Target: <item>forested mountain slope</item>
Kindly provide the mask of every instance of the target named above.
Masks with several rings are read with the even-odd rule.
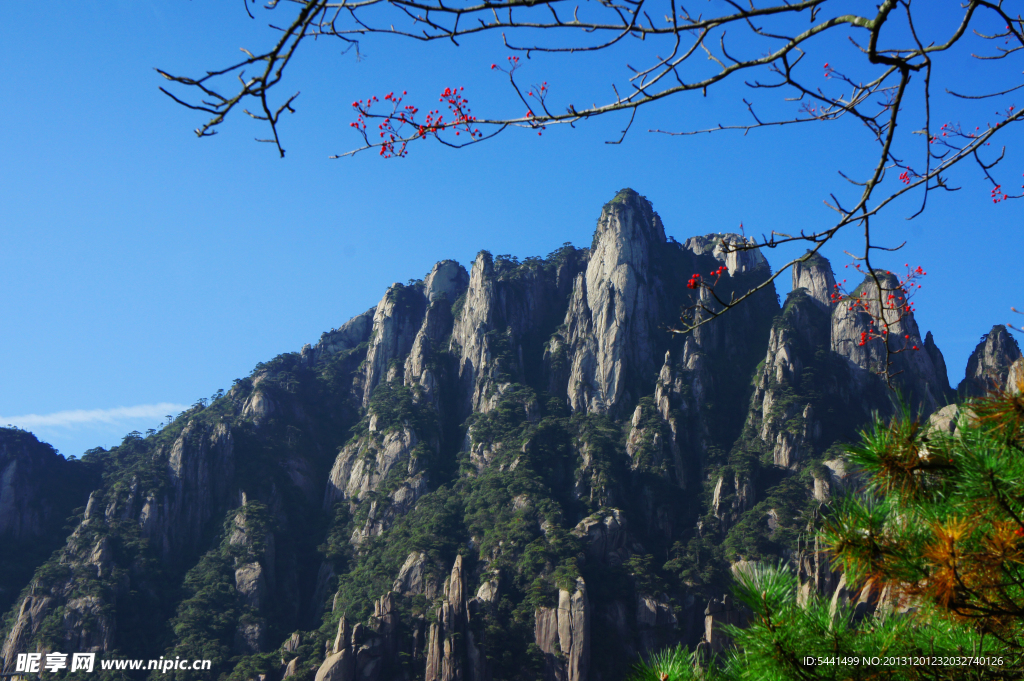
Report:
[[[5,660],[25,651],[96,652],[105,657],[212,659],[211,672],[173,672],[184,678],[478,681],[523,679],[613,681],[624,677],[637,656],[676,642],[721,649],[713,623],[741,618],[724,595],[743,561],[786,558],[798,569],[806,588],[848,599],[848,589],[808,543],[822,504],[852,480],[841,453],[873,413],[892,410],[889,392],[873,372],[878,352],[856,343],[870,319],[831,303],[834,281],[828,261],[813,257],[794,271],[794,290],[781,306],[771,284],[749,302],[687,336],[674,334],[690,275],[727,267],[716,291],[723,297],[765,280],[771,271],[759,251],[725,254],[718,245],[736,234],[670,239],[648,200],[625,189],[602,209],[590,249],[567,245],[541,259],[479,254],[468,272],[455,261],[440,261],[424,279],[391,286],[378,305],[296,352],[267,361],[211,403],[199,402],[157,433],[129,435],[119,447],[68,462],[21,430],[0,429],[0,593],[8,610],[1,633]],[[925,416],[954,401],[941,353],[910,317],[900,330],[923,350],[899,356],[900,386]],[[963,392],[1014,373],[1021,351],[1000,326],[976,350]]]

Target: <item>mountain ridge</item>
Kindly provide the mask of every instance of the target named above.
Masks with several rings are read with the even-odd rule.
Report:
[[[834,277],[825,258],[810,259],[793,270],[793,291],[781,305],[771,283],[751,300],[688,335],[671,333],[687,300],[687,276],[727,268],[715,291],[724,298],[765,281],[771,272],[761,253],[721,248],[744,237],[727,233],[671,240],[649,201],[625,189],[603,207],[590,249],[564,246],[543,259],[478,254],[469,272],[455,261],[439,261],[424,279],[390,286],[378,305],[295,352],[265,362],[211,404],[198,403],[153,436],[129,435],[119,447],[91,452],[84,464],[103,475],[83,484],[70,536],[49,531],[57,553],[20,584],[2,629],[4,659],[25,651],[86,651],[135,657],[182,656],[216,661],[207,679],[513,680],[605,681],[622,677],[636,657],[677,641],[721,651],[720,623],[739,620],[724,594],[732,573],[750,561],[784,558],[797,570],[805,587],[838,599],[849,590],[818,552],[801,542],[830,498],[852,482],[841,452],[875,413],[891,413],[889,394],[875,374],[879,350],[849,342],[867,328],[867,315],[830,304]],[[927,415],[954,399],[941,353],[910,317],[901,324],[923,351],[899,359],[906,396]],[[1004,385],[1022,371],[1019,348],[996,326],[971,357],[976,376]],[[0,494],[0,529],[29,517],[14,511]],[[1,430],[0,445],[25,437]]]

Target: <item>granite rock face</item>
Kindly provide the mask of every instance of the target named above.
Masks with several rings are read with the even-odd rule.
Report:
[[[426,302],[422,294],[411,287],[395,283],[388,290],[375,311],[370,343],[365,362],[366,367],[363,388],[363,407],[368,406],[372,392],[387,375],[390,364],[406,356],[411,349],[420,327],[424,315]]]
[[[569,280],[586,261],[570,246],[557,267],[545,268],[525,264],[509,273],[509,261],[492,257],[490,253],[481,252],[473,263],[467,292],[459,308],[451,338],[450,350],[457,359],[461,414],[490,411],[512,383],[523,381],[535,362],[533,355],[565,314],[565,294]]]
[[[362,343],[368,341],[373,328],[373,324],[376,308],[371,309],[353,318],[338,328],[323,334],[319,342],[311,348],[309,359],[311,363],[323,361],[333,355],[354,349]]]
[[[1016,341],[1004,325],[996,325],[986,334],[968,359],[965,377],[956,390],[962,399],[982,396],[993,390],[1005,388],[1008,384],[1008,379],[1012,365],[1023,356]]]
[[[88,486],[96,482],[78,462],[68,462],[49,445],[40,442],[30,433],[14,429],[0,428],[0,541],[35,540],[51,530],[55,522],[63,524],[63,520],[72,508],[85,503],[89,491]]]
[[[1010,367],[1007,373],[1007,378],[1005,388],[1006,391],[1012,393],[1019,393],[1024,392],[1024,358],[1017,358]]]
[[[873,319],[882,319],[883,313],[878,299],[887,300],[889,295],[901,296],[896,276],[879,270],[875,274],[881,285],[881,292],[874,276],[866,275],[864,280],[854,291],[851,298],[837,303],[832,316],[832,350],[848,361],[853,380],[860,389],[864,389],[872,379],[888,369],[890,375],[900,375],[899,381],[912,395],[913,400],[928,414],[949,402],[952,396],[945,371],[945,363],[934,342],[926,344],[912,312],[900,313],[890,309],[884,310],[884,318],[890,323],[887,340],[873,339],[862,345],[862,334],[871,332]],[[854,304],[854,300],[866,302]]]
[[[462,555],[456,557],[450,576],[445,585],[444,597],[436,612],[436,621],[430,625],[427,643],[425,681],[460,681],[467,677],[466,657],[459,648],[459,644],[466,638],[469,611],[465,596],[465,588]]]
[[[793,270],[793,291],[780,306],[765,257],[740,234],[712,233],[675,240],[645,197],[623,189],[601,210],[589,249],[566,244],[542,259],[480,253],[469,267],[442,260],[422,279],[391,286],[378,305],[322,335],[318,342],[264,363],[208,404],[202,400],[159,432],[131,434],[116,448],[92,451],[82,462],[65,461],[25,432],[0,430],[0,544],[47,548],[16,565],[0,550],[0,575],[21,575],[0,585],[9,611],[0,638],[6,660],[59,643],[64,651],[118,652],[127,657],[187,656],[200,644],[217,655],[215,673],[262,681],[313,676],[319,681],[618,681],[639,657],[682,642],[709,655],[729,646],[720,625],[746,620],[719,585],[754,568],[766,551],[795,565],[804,600],[813,594],[862,610],[893,599],[865,585],[847,585],[812,538],[828,502],[861,484],[842,454],[874,412],[889,413],[888,388],[876,372],[887,359],[881,342],[859,343],[873,315],[834,298],[836,280],[826,259],[811,254]],[[968,410],[946,405],[952,398],[941,351],[910,315],[893,321],[893,335],[920,349],[889,353],[898,385],[929,418],[929,427],[953,432]],[[962,390],[973,393],[984,383],[1016,386],[1024,373],[1024,358],[1004,329],[995,328],[974,353]],[[764,285],[751,299],[713,320],[723,301]],[[857,289],[872,310],[873,278]],[[715,291],[685,285],[695,273]],[[711,320],[684,334],[682,320]]]
[[[535,614],[535,642],[545,657],[544,681],[584,681],[589,678],[591,637],[590,633],[592,612],[583,578],[578,578],[573,591],[559,590],[558,604],[556,608],[539,608]]]
[[[834,303],[833,297],[837,292],[835,279],[829,262],[823,257],[816,254],[811,254],[806,261],[802,261],[795,264],[792,270],[793,289],[802,288],[820,309],[831,312]]]
[[[649,202],[634,193],[623,192],[603,210],[597,226],[586,272],[577,276],[565,320],[567,352],[570,358],[569,401],[574,411],[614,413],[617,407],[639,397],[638,389],[631,384],[633,375],[651,375],[655,370],[655,350],[652,340],[661,317],[661,291],[649,284],[653,273],[652,252],[666,243],[664,228]]]

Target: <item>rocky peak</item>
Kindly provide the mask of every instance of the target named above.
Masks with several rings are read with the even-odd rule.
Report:
[[[770,267],[758,248],[751,248],[752,242],[748,242],[744,236],[733,233],[717,233],[691,237],[684,242],[683,248],[698,256],[709,254],[726,267],[730,276],[734,276],[738,273],[744,273],[751,272],[757,269]]]
[[[571,362],[568,397],[572,410],[606,413],[640,396],[629,391],[630,377],[637,375],[649,375],[655,370],[652,337],[658,326],[660,301],[652,280],[653,248],[666,243],[664,227],[648,201],[631,190],[623,190],[603,209],[596,229],[586,272],[577,277],[565,320],[567,349]]]
[[[369,339],[373,326],[374,315],[377,308],[371,308],[365,312],[352,318],[340,327],[323,333],[318,343],[311,348],[310,355],[313,362],[318,362],[332,355],[354,348]]]
[[[468,289],[455,306],[456,317],[449,347],[458,360],[458,373],[462,394],[460,398],[464,415],[471,411],[489,412],[512,382],[525,382],[526,369],[532,358],[542,365],[543,340],[549,337],[565,314],[568,290],[563,293],[561,283],[575,276],[583,259],[571,246],[553,254],[558,259],[545,265],[535,258],[523,263],[509,256],[493,257],[484,250],[478,255],[472,267]]]
[[[464,660],[456,644],[459,639],[465,638],[469,648],[470,658],[474,657],[472,636],[465,637],[468,611],[465,598],[462,556],[458,555],[455,560],[451,574],[445,586],[444,597],[436,611],[436,621],[430,625],[428,633],[425,681],[460,681],[465,677]],[[475,680],[476,674],[469,674]]]
[[[983,336],[980,342],[968,359],[965,378],[958,386],[957,391],[961,398],[976,397],[984,395],[993,389],[999,389],[1007,386],[1007,378],[1012,364],[1023,356],[1016,341],[1003,325],[995,325],[991,331]]]
[[[0,543],[9,540],[31,540],[49,530],[54,523],[61,524],[72,507],[85,502],[88,490],[75,489],[69,499],[67,486],[73,483],[74,474],[81,466],[65,460],[50,445],[40,442],[31,433],[11,428],[0,428]]]
[[[879,288],[874,277],[868,274],[849,297],[835,304],[832,319],[832,350],[847,360],[852,371],[853,383],[862,390],[886,367],[886,348],[881,339],[871,340],[861,346],[861,334],[873,330],[872,322],[881,318],[882,312],[878,302]],[[950,391],[944,363],[937,361],[941,356],[937,348],[926,346],[912,312],[908,312],[900,318],[896,311],[888,310],[883,314],[890,322],[888,343],[890,351],[906,349],[897,355],[890,352],[890,373],[895,375],[900,371],[897,380],[910,394],[914,402],[918,404],[929,414],[947,402]],[[886,298],[891,293],[898,295],[899,285],[896,275],[876,269],[875,274],[882,287],[882,297]],[[867,310],[853,304],[854,300],[864,300]]]
[[[422,323],[404,363],[404,380],[406,385],[421,385],[425,397],[436,409],[440,409],[437,392],[441,377],[429,367],[430,361],[453,329],[452,307],[454,302],[466,291],[468,284],[468,274],[460,264],[451,260],[437,262],[424,280],[423,291],[426,307]]]
[[[363,389],[363,407],[367,406],[374,388],[386,377],[391,362],[404,358],[409,352],[420,326],[425,310],[424,298],[420,290],[415,286],[406,286],[396,282],[388,290],[378,305],[374,314],[372,332],[366,358],[365,379]]]
[[[428,303],[432,302],[443,296],[447,298],[449,305],[453,304],[466,289],[468,285],[469,277],[464,267],[454,260],[444,260],[435,264],[431,271],[424,280],[424,286],[423,293]]]
[[[792,269],[792,286],[794,290],[801,288],[805,289],[810,297],[822,309],[830,311],[833,305],[832,296],[835,291],[835,279],[829,262],[822,256],[808,252],[807,259],[796,263]]]
[[[592,257],[601,250],[602,241],[607,249],[609,241],[617,241],[620,245],[619,249],[628,248],[628,244],[634,244],[645,250],[653,243],[665,244],[667,240],[662,222],[649,201],[632,189],[626,188],[619,191],[613,199],[603,207],[593,238],[590,253]]]
[[[460,353],[458,373],[462,382],[471,392],[469,400],[472,409],[478,407],[488,384],[488,370],[492,365],[495,353],[492,347],[494,338],[486,333],[496,325],[497,299],[497,284],[494,274],[493,259],[490,253],[481,250],[472,265],[467,292],[458,318],[455,322],[452,338],[452,348]]]

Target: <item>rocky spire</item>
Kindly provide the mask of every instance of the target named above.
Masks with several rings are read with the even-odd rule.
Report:
[[[444,260],[435,264],[431,271],[424,280],[423,294],[428,303],[435,301],[443,297],[447,299],[449,306],[453,304],[466,290],[469,278],[464,266],[453,260]]]
[[[427,400],[439,409],[438,393],[441,377],[429,366],[430,360],[453,329],[452,306],[467,289],[469,277],[464,268],[455,261],[447,260],[436,264],[425,279],[423,292],[427,307],[422,324],[415,338],[410,352],[404,363],[404,378],[406,385],[421,385]]]
[[[683,248],[698,256],[705,254],[709,254],[726,267],[730,276],[751,272],[757,269],[769,267],[767,261],[758,248],[745,248],[739,249],[735,247],[751,244],[742,235],[733,233],[713,233],[708,235],[690,237],[683,243]]]
[[[835,291],[835,281],[830,264],[823,256],[809,253],[808,260],[797,262],[792,269],[792,286],[794,290],[800,288],[805,289],[812,300],[823,310],[832,310],[832,295]]]
[[[458,555],[455,560],[449,580],[445,588],[445,597],[437,611],[436,622],[430,625],[428,642],[425,681],[460,681],[464,678],[462,653],[457,649],[457,643],[463,635],[465,629],[467,608],[464,598],[464,581],[462,556]]]
[[[545,657],[544,681],[587,681],[590,663],[590,635],[592,614],[586,586],[582,577],[577,577],[574,591],[559,590],[558,608],[538,608],[535,614],[535,642]]]
[[[815,416],[810,396],[804,395],[805,369],[818,378],[824,395],[834,391],[830,389],[843,380],[822,374],[828,367],[821,357],[831,344],[830,311],[823,303],[832,280],[831,268],[827,260],[820,258],[818,262],[793,273],[793,289],[787,297],[782,313],[772,325],[765,358],[755,379],[755,387],[748,422],[756,428],[757,436],[772,452],[774,465],[784,468],[795,468],[816,450],[816,442],[821,434],[820,424]],[[738,494],[741,487],[750,483],[744,476],[736,476],[735,483],[738,497],[753,498],[752,494]],[[714,505],[724,527],[736,513],[718,513],[717,488]],[[746,508],[733,501],[733,510]]]
[[[436,263],[421,285],[392,284],[377,307],[373,317],[372,332],[366,358],[366,368],[363,389],[363,406],[367,406],[373,390],[383,380],[390,380],[401,373],[402,364],[393,373],[389,373],[393,361],[400,361],[415,373],[407,381],[420,381],[426,356],[430,351],[430,344],[440,341],[450,330],[450,307],[466,288],[467,276],[463,267],[455,261],[446,260]],[[415,356],[409,368],[411,352]],[[427,377],[428,384],[436,377]]]
[[[957,391],[961,399],[985,395],[993,389],[1005,388],[1011,365],[1023,356],[1016,341],[1003,325],[996,325],[982,339],[968,359],[965,378],[958,386]]]
[[[497,285],[491,253],[482,250],[477,256],[472,266],[466,295],[456,320],[452,336],[452,349],[459,353],[459,375],[463,386],[469,393],[470,408],[475,409],[480,405],[489,383],[489,374],[496,354],[494,346],[495,338],[489,331],[495,328],[497,320]]]
[[[374,314],[370,346],[367,352],[365,374],[363,389],[363,407],[367,406],[374,388],[386,377],[391,361],[403,358],[409,353],[423,318],[425,307],[423,295],[415,287],[394,283],[389,288],[378,305]]]
[[[832,319],[832,350],[847,360],[853,373],[853,379],[858,389],[862,389],[885,367],[886,357],[885,347],[880,339],[870,340],[861,346],[862,333],[871,333],[874,328],[870,324],[881,316],[878,304],[878,285],[869,273],[848,299],[835,304]],[[921,335],[913,313],[909,311],[900,319],[895,311],[885,311],[886,318],[890,320],[889,338],[888,342],[891,349],[907,348],[905,352],[889,356],[893,362],[889,372],[895,376],[900,371],[896,381],[909,391],[911,398],[929,414],[949,402],[950,392],[944,364],[935,361],[937,348],[929,349]],[[883,297],[899,288],[897,277],[888,272],[875,270],[883,289]],[[865,299],[869,312],[850,302]]]
[[[662,224],[649,202],[632,190],[624,189],[604,208],[596,229],[587,270],[577,277],[566,318],[568,355],[572,358],[568,394],[569,403],[574,411],[611,412],[621,403],[640,396],[629,392],[631,376],[651,374],[656,371],[652,335],[658,324],[659,299],[651,284],[652,249],[667,242]]]

